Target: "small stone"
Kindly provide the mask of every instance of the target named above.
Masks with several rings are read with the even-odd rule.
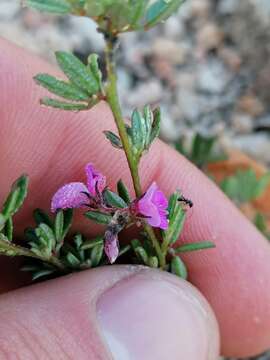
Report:
[[[213,23],[207,23],[206,25],[202,27],[198,33],[197,37],[197,41],[201,51],[206,52],[215,49],[219,48],[223,41],[224,35],[220,28],[215,24]]]
[[[187,55],[187,50],[186,48],[181,46],[180,43],[167,39],[163,38],[159,38],[154,41],[152,48],[152,52],[154,56],[162,58],[175,65],[181,65],[185,63]]]
[[[161,101],[161,99],[165,96],[163,95],[164,91],[164,90],[160,82],[156,79],[152,79],[147,82],[143,83],[142,83],[135,88],[133,90],[129,95],[126,101],[128,105],[129,106],[134,108],[137,107],[142,107],[146,104],[155,104]]]
[[[234,50],[228,47],[221,47],[218,53],[221,58],[228,67],[235,72],[237,72],[240,68],[242,64],[242,60],[239,54]]]
[[[270,162],[270,137],[268,133],[264,132],[259,132],[261,133],[257,133],[248,135],[239,135],[234,137],[231,141],[231,145],[242,151],[243,151],[257,159],[261,161],[264,161],[269,164]]]
[[[240,98],[238,104],[238,109],[254,117],[257,117],[263,114],[265,111],[264,105],[262,103],[258,98],[251,94],[247,94],[249,95],[245,95]]]
[[[238,1],[232,0],[220,0],[218,6],[218,12],[222,15],[231,15],[235,13],[238,7],[239,6]]]
[[[253,129],[253,121],[252,117],[247,114],[239,113],[237,113],[233,116],[232,121],[232,125],[235,130],[239,133],[244,134],[250,133]]]
[[[207,0],[193,0],[191,3],[191,8],[192,16],[202,19],[203,18],[207,18],[210,12],[210,2]]]
[[[197,81],[198,90],[203,91],[214,94],[221,94],[225,89],[228,84],[232,78],[232,75],[219,60],[212,60],[207,62],[200,64],[198,68]]]

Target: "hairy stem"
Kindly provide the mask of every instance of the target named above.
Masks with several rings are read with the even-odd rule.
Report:
[[[119,101],[117,86],[117,80],[115,60],[115,45],[117,38],[111,38],[106,40],[106,48],[105,52],[108,81],[106,89],[106,97],[112,111],[122,144],[123,148],[125,152],[129,167],[133,182],[135,192],[137,197],[140,197],[142,194],[142,190],[139,176],[138,161],[134,158],[131,146],[129,140]],[[152,227],[146,224],[145,226],[145,230],[152,243],[155,250],[159,259],[160,267],[164,269],[165,263],[165,258],[161,250],[160,244],[156,236]]]
[[[0,254],[1,254],[12,257],[15,256],[21,256],[33,258],[37,259],[52,265],[62,271],[66,268],[65,267],[59,259],[53,256],[49,258],[39,255],[36,254],[29,249],[13,244],[5,240],[1,239],[0,240]]]

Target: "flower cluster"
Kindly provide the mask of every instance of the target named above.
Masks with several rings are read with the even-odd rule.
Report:
[[[85,169],[87,179],[86,184],[79,182],[73,182],[65,185],[58,190],[52,198],[51,207],[52,212],[56,212],[61,209],[76,208],[87,208],[87,210],[96,211],[106,214],[112,215],[112,219],[105,232],[104,238],[105,244],[105,252],[108,258],[111,263],[115,262],[119,254],[118,234],[129,223],[141,221],[146,221],[150,226],[166,230],[168,227],[167,210],[168,204],[168,200],[154,181],[142,197],[131,202],[127,207],[123,208],[112,207],[107,204],[105,199],[106,183],[106,177],[95,169],[93,165],[89,163]]]

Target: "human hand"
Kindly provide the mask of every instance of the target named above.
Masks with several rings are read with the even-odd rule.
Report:
[[[210,307],[201,295],[187,283],[165,273],[130,266],[117,267],[113,266],[81,273],[1,295],[0,348],[3,358],[16,357],[23,359],[109,359],[107,344],[117,360],[143,359],[217,359],[219,342],[216,324]],[[222,352],[227,355],[242,356],[255,354],[270,346],[270,247],[265,240],[210,181],[185,159],[161,142],[157,142],[142,163],[143,185],[145,189],[154,179],[167,194],[180,187],[195,203],[194,210],[187,222],[184,241],[212,240],[218,245],[216,249],[186,256],[191,281],[203,294],[211,305],[219,322],[221,336]],[[23,172],[29,173],[31,182],[28,197],[22,212],[16,219],[20,230],[29,224],[31,212],[36,206],[48,208],[51,196],[63,183],[80,179],[85,175],[81,172],[86,162],[91,161],[106,175],[113,186],[120,175],[131,188],[131,183],[125,158],[121,152],[113,151],[101,132],[113,128],[112,116],[104,102],[90,111],[77,114],[67,113],[40,107],[37,103],[44,92],[34,84],[32,77],[39,72],[53,72],[50,66],[1,39],[0,71],[1,85],[0,100],[1,105],[0,150],[1,177],[0,182],[0,201],[4,198],[12,182]],[[2,269],[1,292],[21,286],[17,273],[11,272],[5,277]],[[79,218],[76,226],[86,233],[97,231],[94,227],[89,230],[89,223]],[[3,269],[8,269],[6,260],[0,264]]]

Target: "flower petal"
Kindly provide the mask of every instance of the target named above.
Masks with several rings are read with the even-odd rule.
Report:
[[[105,233],[105,252],[111,264],[113,264],[116,260],[119,254],[119,247],[118,236],[107,230]]]
[[[89,193],[87,187],[82,183],[78,182],[74,182],[63,186],[56,192],[52,199],[51,206],[51,208],[52,212],[56,212],[58,209],[77,208],[82,207],[84,203],[88,202],[87,194],[86,196],[83,192]]]
[[[88,163],[85,168],[87,179],[87,186],[90,193],[95,196],[96,194],[96,187],[97,187],[99,192],[102,192],[104,189],[106,185],[106,177],[101,173],[95,169],[91,163]]]

